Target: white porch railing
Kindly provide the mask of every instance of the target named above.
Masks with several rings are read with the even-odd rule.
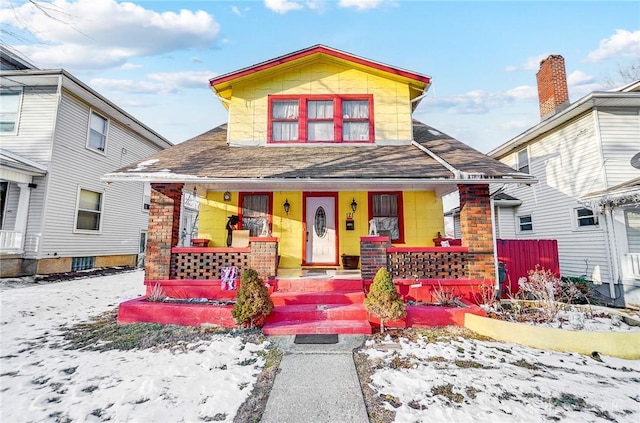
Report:
[[[23,243],[23,233],[15,231],[0,230],[0,252],[5,253],[18,253],[22,251]]]
[[[622,256],[623,265],[623,276],[627,278],[635,279],[640,280],[640,253],[629,253]]]

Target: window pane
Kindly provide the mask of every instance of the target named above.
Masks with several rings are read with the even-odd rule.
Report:
[[[298,101],[274,101],[272,105],[272,117],[275,119],[297,119],[299,115],[298,108]]]
[[[277,141],[285,141],[298,140],[298,123],[288,122],[273,122],[272,140]]]
[[[101,194],[99,193],[85,190],[81,190],[80,193],[79,205],[79,209],[86,210],[91,210],[98,211],[100,210]]]
[[[519,218],[519,223],[520,231],[531,231],[533,230],[532,221],[532,217],[530,216],[522,216],[520,217]]]
[[[529,173],[529,164],[528,153],[526,149],[520,151],[517,156],[518,162],[517,166],[519,171],[525,173]]]
[[[91,114],[90,129],[91,129],[101,134],[106,134],[107,124],[107,120],[104,118],[94,113]]]
[[[400,239],[399,223],[399,219],[396,217],[378,217],[374,218],[378,232],[383,231],[389,231],[391,241]]]
[[[578,227],[590,226],[594,226],[598,225],[598,219],[592,210],[585,208],[581,208],[576,210],[577,214]]]
[[[15,130],[15,126],[17,119],[17,113],[19,108],[21,91],[2,91],[0,94],[0,132],[12,132]]]
[[[365,140],[369,140],[369,122],[344,122],[343,129],[343,140],[348,141]]]
[[[329,100],[327,101],[324,100],[320,101],[308,101],[307,106],[308,107],[307,114],[309,119],[333,119],[333,101]]]
[[[369,116],[369,102],[365,100],[349,100],[342,102],[342,111],[344,119],[367,119]]]
[[[83,211],[78,211],[77,225],[76,228],[83,230],[99,230],[100,214],[95,212]]]
[[[265,216],[269,214],[269,197],[266,195],[245,195],[243,198],[243,216],[254,217]]]
[[[329,122],[309,122],[308,127],[308,141],[332,141],[334,138],[334,128],[333,121]]]
[[[89,139],[88,143],[89,147],[94,148],[101,151],[105,150],[106,139],[107,125],[107,120],[104,118],[92,112],[90,119],[90,124]]]
[[[373,195],[373,217],[398,217],[398,199],[396,194],[384,194],[380,195]]]

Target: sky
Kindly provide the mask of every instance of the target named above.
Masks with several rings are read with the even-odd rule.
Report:
[[[169,422],[234,421],[240,406],[249,395],[265,362],[263,353],[269,344],[243,344],[240,337],[219,335],[189,343],[144,349],[101,351],[69,348],[63,337],[63,330],[113,309],[121,302],[144,294],[144,271],[139,271],[61,282],[0,284],[1,334],[0,353],[0,421],[13,423],[55,421],[92,422]],[[362,352],[375,363],[370,386],[378,397],[394,400],[397,408],[386,406],[397,414],[394,422],[478,422],[497,423],[558,421],[569,422],[638,422],[640,360],[627,360],[600,354],[600,361],[576,353],[547,351],[506,343],[453,337],[430,343],[422,336],[411,342],[404,338],[367,341]],[[607,331],[611,325],[599,325],[590,330]],[[105,341],[97,340],[90,347],[104,345]]]
[[[41,68],[63,68],[175,144],[182,142],[227,121],[227,112],[207,85],[210,78],[318,44],[372,60],[432,77],[432,86],[413,117],[485,153],[503,144],[540,121],[535,75],[541,60],[551,54],[561,54],[565,59],[571,103],[591,92],[623,84],[618,70],[640,65],[640,1],[471,1],[335,0],[191,1],[42,0],[27,1],[0,0],[1,41]]]

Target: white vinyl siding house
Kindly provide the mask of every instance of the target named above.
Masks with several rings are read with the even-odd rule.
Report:
[[[142,183],[119,183],[107,184],[101,180],[103,175],[115,169],[168,147],[172,144],[145,126],[64,71],[54,70],[32,70],[16,72],[3,72],[3,85],[18,84],[23,90],[19,129],[15,134],[2,134],[1,148],[43,168],[42,174],[31,176],[26,224],[19,256],[2,254],[3,275],[11,269],[23,274],[63,272],[86,265],[89,261],[73,258],[92,257],[94,267],[136,264],[139,251],[140,233],[147,228],[148,214],[143,208],[144,187]],[[9,181],[9,201],[2,220],[11,226],[18,211],[19,188],[17,182]],[[92,193],[99,193],[99,210],[90,210],[94,206],[80,199],[86,194],[90,197]],[[89,229],[91,220],[99,225],[97,229]],[[4,225],[2,229],[14,229]]]
[[[517,239],[557,239],[561,271],[564,276],[585,276],[597,283],[605,284],[601,290],[614,301],[624,301],[628,304],[640,304],[640,281],[626,271],[628,256],[635,244],[635,232],[625,220],[625,213],[635,222],[635,213],[640,210],[640,194],[627,195],[631,202],[619,203],[604,207],[607,190],[640,177],[640,170],[631,166],[630,159],[640,152],[640,81],[636,89],[625,93],[594,92],[489,153],[489,155],[515,168],[520,167],[519,154],[526,149],[530,165],[530,173],[539,180],[534,186],[510,185],[504,192],[523,201],[521,205],[511,209],[501,209],[497,224],[501,239],[510,236]],[[519,231],[519,216],[533,215],[533,231]],[[516,229],[515,234],[507,216],[511,210]]]

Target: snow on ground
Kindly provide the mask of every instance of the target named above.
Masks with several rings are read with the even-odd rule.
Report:
[[[70,326],[115,308],[120,302],[140,296],[144,291],[142,270],[113,275],[29,286],[25,285],[0,291],[0,421],[11,423],[53,421],[57,422],[126,421],[136,422],[165,421],[232,421],[238,409],[250,393],[265,361],[256,353],[266,345],[245,344],[237,337],[218,335],[211,341],[201,341],[182,349],[88,351],[63,349],[60,325]]]
[[[510,344],[453,337],[449,341],[428,343],[421,336],[416,343],[401,337],[395,342],[388,338],[382,345],[368,340],[363,351],[374,363],[375,369],[370,386],[386,400],[386,407],[396,412],[395,422],[513,422],[520,421],[531,422],[554,421],[580,422],[603,421],[632,422],[640,421],[640,360],[625,360],[605,356],[599,357],[603,362],[580,354],[551,352]]]

